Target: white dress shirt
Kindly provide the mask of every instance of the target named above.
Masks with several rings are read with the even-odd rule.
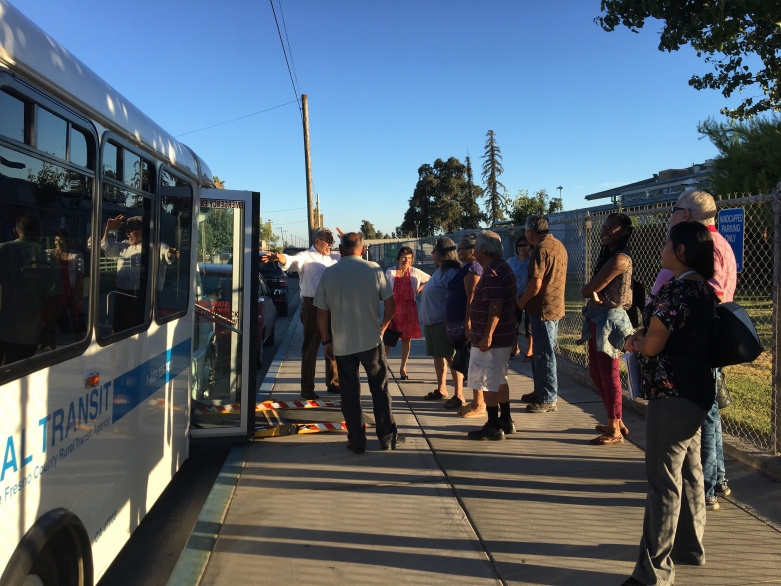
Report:
[[[299,273],[300,289],[301,296],[314,298],[323,272],[326,268],[335,264],[342,256],[338,253],[333,253],[330,255],[324,255],[318,252],[313,245],[309,250],[300,252],[293,256],[286,256],[287,261],[284,265],[280,263],[280,268],[284,271],[293,270]]]

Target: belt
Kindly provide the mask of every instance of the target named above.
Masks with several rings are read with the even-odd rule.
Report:
[[[311,297],[303,296],[302,299],[307,300],[313,300],[314,298],[315,297]]]

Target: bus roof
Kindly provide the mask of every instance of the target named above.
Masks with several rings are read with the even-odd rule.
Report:
[[[53,39],[6,0],[0,0],[0,63],[12,71],[20,73],[47,90],[77,104],[92,115],[98,122],[131,140],[141,143],[175,166],[187,171],[201,181],[212,182],[211,172],[202,159],[158,125],[109,84]]]

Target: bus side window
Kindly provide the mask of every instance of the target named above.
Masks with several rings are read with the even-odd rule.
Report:
[[[192,227],[193,190],[189,184],[169,171],[164,169],[160,174],[160,212],[159,216],[161,256],[158,262],[156,313],[156,321],[160,323],[185,314],[189,304]],[[168,255],[162,254],[167,249]]]
[[[42,356],[51,351],[86,340],[88,322],[90,265],[85,260],[91,228],[93,178],[91,169],[78,169],[65,162],[70,122],[32,103],[0,90],[0,261],[0,364],[4,367],[30,359],[39,360],[41,368],[50,362]],[[82,133],[84,166],[95,149],[94,138]],[[11,378],[13,369],[2,369],[0,383]],[[33,141],[32,119],[38,120],[38,131]]]
[[[141,158],[124,147],[107,141],[104,145],[103,162],[102,223],[100,230],[100,239],[95,251],[100,251],[100,278],[98,308],[98,335],[104,339],[129,331],[138,331],[148,324],[151,312],[150,285],[151,250],[159,248],[153,245],[151,228],[154,200],[154,194],[135,189],[129,189],[128,185],[140,185],[140,167]]]

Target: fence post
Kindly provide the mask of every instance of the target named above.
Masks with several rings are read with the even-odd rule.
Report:
[[[585,217],[585,224],[584,228],[585,240],[585,256],[584,279],[584,284],[590,281],[591,252],[590,232],[592,224],[590,214],[587,210]]]
[[[772,414],[771,445],[776,453],[781,452],[781,366],[779,358],[779,343],[781,343],[781,291],[778,284],[781,279],[781,181],[776,186],[773,199],[774,223],[774,230],[773,237],[774,241],[773,294],[773,333],[772,364],[773,379],[772,384]]]

